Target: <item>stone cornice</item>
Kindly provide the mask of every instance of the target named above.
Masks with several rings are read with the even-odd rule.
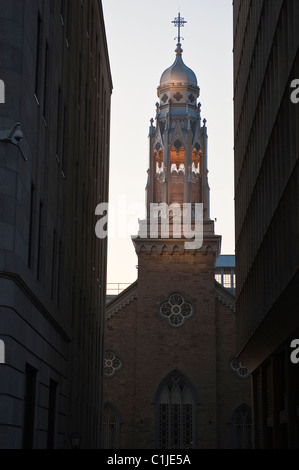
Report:
[[[202,247],[197,249],[192,250],[185,248],[185,242],[192,242],[192,240],[184,239],[164,239],[160,238],[156,239],[144,238],[136,238],[132,237],[132,239],[137,255],[145,251],[148,254],[157,253],[161,254],[166,253],[170,254],[179,253],[188,253],[196,255],[198,253],[202,253],[206,254],[210,252],[214,252],[217,256],[220,251],[221,240],[221,236],[211,234],[211,235],[204,236]]]

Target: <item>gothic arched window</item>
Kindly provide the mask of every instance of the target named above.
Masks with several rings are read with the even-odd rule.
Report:
[[[234,441],[236,449],[252,449],[252,417],[251,410],[249,406],[244,404],[237,408],[233,416]]]
[[[111,405],[108,404],[104,406],[103,417],[103,449],[120,449],[120,424],[121,420],[118,411]]]
[[[159,435],[158,440],[158,445],[160,449],[184,449],[194,447],[196,426],[196,405],[193,393],[186,379],[179,372],[174,372],[160,385],[157,397],[157,409],[158,431]]]

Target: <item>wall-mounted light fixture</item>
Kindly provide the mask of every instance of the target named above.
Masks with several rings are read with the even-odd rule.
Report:
[[[5,130],[0,130],[0,141],[9,143],[17,147],[20,151],[24,160],[25,161],[29,161],[28,160],[24,154],[19,144],[23,139],[23,134],[22,130],[21,125],[20,123],[16,123],[11,129]]]

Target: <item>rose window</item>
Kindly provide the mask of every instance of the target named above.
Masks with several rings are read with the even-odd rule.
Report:
[[[246,366],[245,366],[240,362],[239,362],[237,358],[233,358],[230,363],[230,366],[233,372],[240,378],[247,378],[250,374]]]
[[[112,351],[106,351],[105,355],[104,372],[105,376],[110,377],[116,374],[120,369],[122,365],[122,364],[120,359],[116,357],[115,353]]]
[[[171,295],[167,301],[161,304],[160,309],[160,313],[168,322],[171,326],[175,327],[179,327],[184,325],[185,321],[193,315],[193,309],[190,303],[185,300],[182,295],[176,293]]]

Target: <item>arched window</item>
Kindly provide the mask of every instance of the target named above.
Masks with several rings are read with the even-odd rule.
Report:
[[[249,406],[244,404],[237,408],[233,416],[234,441],[234,447],[237,449],[252,449],[252,417],[251,410]]]
[[[185,164],[185,157],[186,151],[179,140],[174,143],[174,145],[170,151],[171,177],[171,203],[178,203],[182,204],[184,201],[184,185],[186,169]]]
[[[108,404],[104,406],[103,417],[103,449],[120,449],[120,425],[121,421],[120,416],[117,410],[111,405]]]
[[[183,449],[195,447],[196,417],[196,405],[193,393],[186,379],[178,372],[174,372],[162,382],[158,390],[156,400],[157,405],[158,437],[158,445],[160,449]]]

